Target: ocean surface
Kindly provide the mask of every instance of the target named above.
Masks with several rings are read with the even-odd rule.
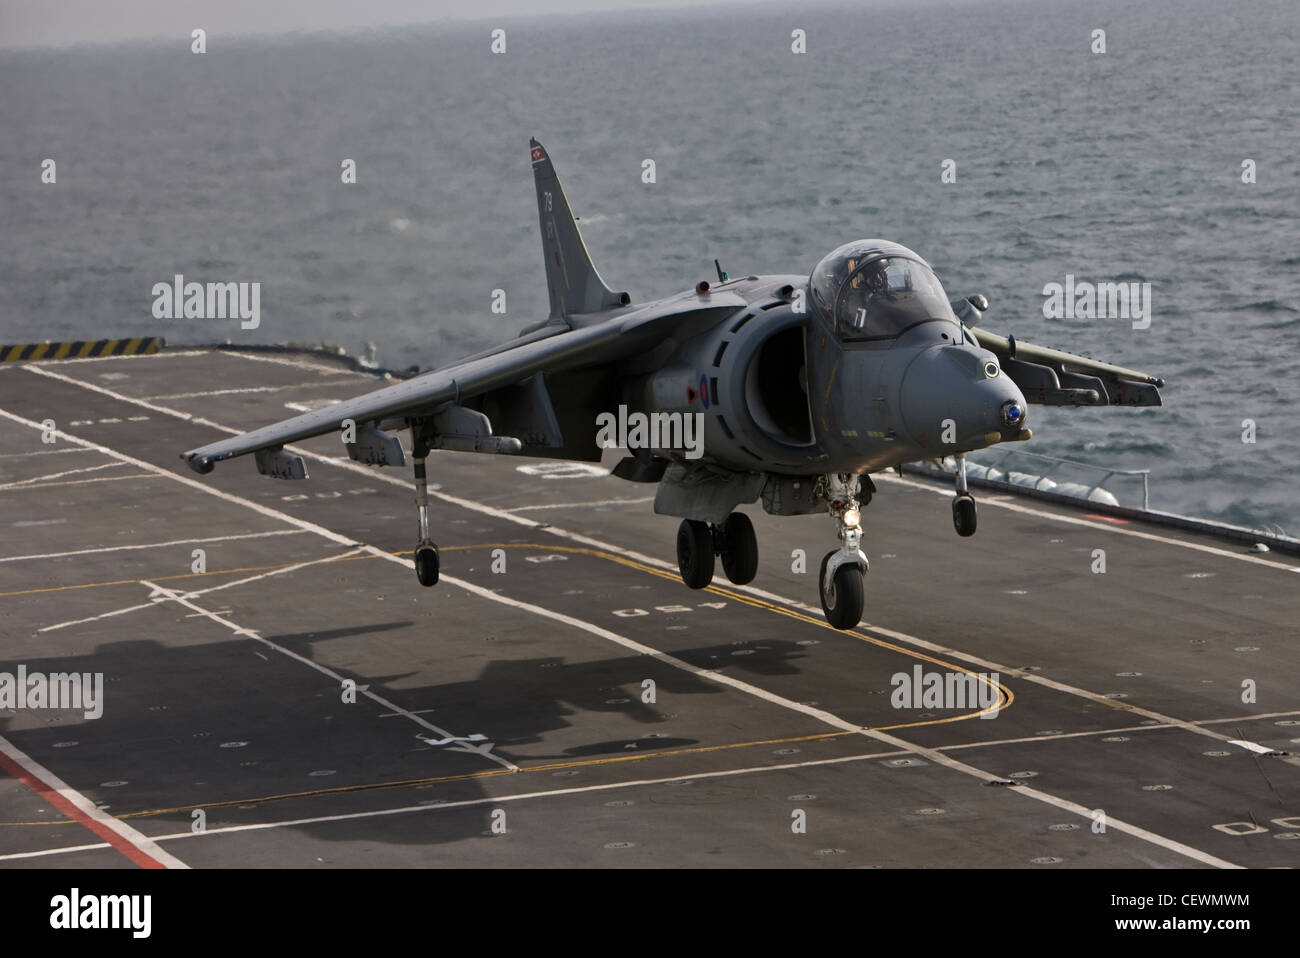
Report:
[[[548,312],[527,139],[535,134],[551,153],[598,267],[610,285],[645,300],[712,277],[714,256],[733,274],[808,271],[826,251],[852,238],[885,236],[928,258],[952,296],[983,292],[991,302],[983,327],[1164,376],[1162,409],[1031,409],[1032,452],[1151,472],[1151,507],[1300,534],[1300,9],[1294,0],[1106,2],[989,2],[956,4],[769,5],[523,19],[269,37],[209,36],[207,54],[190,53],[190,39],[0,52],[0,343],[163,334],[170,344],[332,342],[358,354],[369,340],[386,367],[437,366],[510,337]],[[261,326],[245,331],[237,320],[154,319],[152,287],[181,273],[190,281],[261,282]],[[1147,330],[1122,319],[1045,319],[1043,286],[1075,280],[1150,282],[1153,311]],[[490,53],[493,27],[506,29],[506,53]],[[55,159],[57,183],[41,184],[41,161]],[[356,160],[357,183],[341,183],[342,160]],[[807,53],[791,53],[793,29],[806,31]],[[496,288],[506,290],[507,314],[490,311]],[[956,183],[939,182],[945,159],[956,161]],[[1106,30],[1106,53],[1090,52],[1096,28]],[[641,182],[645,158],[655,160],[656,183]],[[1256,183],[1241,182],[1244,159],[1255,161]],[[1256,442],[1242,442],[1244,419],[1255,422]]]

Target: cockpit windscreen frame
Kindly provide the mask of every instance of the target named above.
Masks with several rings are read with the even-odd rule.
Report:
[[[873,342],[880,343],[895,339],[917,325],[935,321],[952,323],[955,337],[960,326],[941,283],[930,268],[918,259],[890,251],[874,251],[862,257],[858,250],[846,250],[841,263],[819,265],[821,284],[813,296],[830,320],[837,338],[846,343]],[[836,275],[844,275],[832,304],[827,301],[827,280]]]

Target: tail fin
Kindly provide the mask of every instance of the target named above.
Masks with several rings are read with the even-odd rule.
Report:
[[[627,293],[617,293],[608,288],[593,265],[551,161],[542,145],[535,139],[530,139],[531,159],[535,177],[544,255],[550,301],[550,319],[562,319],[572,313],[593,312],[628,303]]]

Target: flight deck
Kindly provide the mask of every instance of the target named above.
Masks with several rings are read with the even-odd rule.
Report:
[[[953,532],[949,484],[884,474],[862,516],[868,571],[863,624],[847,632],[828,627],[817,605],[817,563],[837,542],[827,516],[773,517],[750,505],[761,553],[753,585],[687,589],[674,562],[677,519],[653,514],[654,487],[608,476],[621,453],[610,451],[601,465],[437,451],[429,457],[430,529],[442,553],[441,581],[423,589],[410,566],[416,531],[411,470],[362,466],[330,435],[301,442],[309,479],[269,480],[244,458],[197,477],[178,456],[182,451],[377,388],[378,376],[324,355],[174,348],[147,355],[0,365],[0,672],[102,674],[102,716],[49,708],[0,708],[0,864],[9,867],[372,867],[379,866],[1269,868],[1300,863],[1300,653],[1296,635],[1300,558],[1209,535],[978,489],[981,524],[971,539]],[[899,688],[928,673],[974,675],[997,705],[899,707]]]

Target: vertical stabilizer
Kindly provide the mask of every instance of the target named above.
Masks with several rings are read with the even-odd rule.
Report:
[[[593,312],[628,303],[626,293],[616,293],[608,288],[593,265],[551,161],[546,151],[536,139],[530,139],[531,161],[535,177],[541,230],[550,304],[550,319],[564,318],[570,314]]]

